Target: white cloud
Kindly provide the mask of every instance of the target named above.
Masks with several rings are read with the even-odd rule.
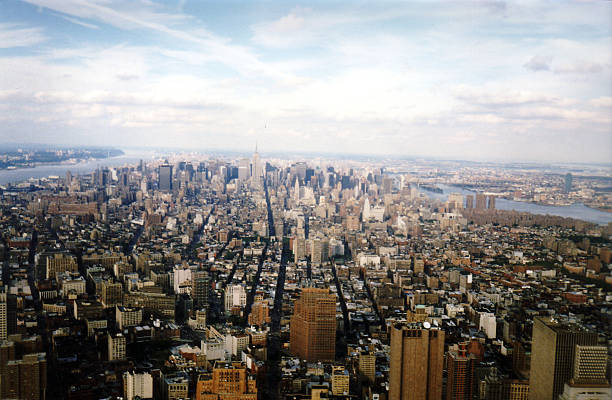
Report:
[[[27,47],[39,44],[43,42],[47,39],[43,33],[43,29],[38,27],[25,28],[15,24],[0,23],[0,49],[16,48],[21,47]]]

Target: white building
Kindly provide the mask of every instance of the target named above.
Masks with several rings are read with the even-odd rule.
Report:
[[[125,372],[123,375],[124,394],[125,400],[132,400],[137,397],[144,399],[153,399],[153,377],[147,372],[139,373]]]
[[[241,285],[231,285],[225,288],[225,301],[224,303],[225,307],[225,311],[228,312],[235,306],[244,307],[246,304],[247,297],[245,288]]]
[[[481,312],[480,315],[479,330],[484,331],[488,338],[493,340],[496,336],[496,328],[497,324],[495,314],[487,312]]]

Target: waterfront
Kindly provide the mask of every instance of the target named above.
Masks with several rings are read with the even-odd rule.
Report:
[[[133,151],[126,151],[123,155],[109,158],[88,160],[72,164],[57,164],[41,165],[31,168],[23,168],[11,170],[0,170],[0,185],[15,184],[28,180],[32,178],[37,179],[45,178],[51,176],[57,176],[64,177],[68,170],[74,175],[81,174],[88,174],[101,167],[117,167],[129,164],[137,164],[141,159],[147,161],[154,157],[157,153],[153,152]]]
[[[567,206],[554,206],[497,198],[495,203],[496,209],[503,210],[511,210],[542,215],[552,215],[577,219],[602,225],[612,222],[612,213],[598,210],[588,207],[581,203],[578,203]],[[446,185],[436,185],[442,190],[442,194],[420,188],[419,190],[431,198],[446,201],[450,193],[460,193],[465,196],[468,195],[475,195],[475,192],[452,186]]]

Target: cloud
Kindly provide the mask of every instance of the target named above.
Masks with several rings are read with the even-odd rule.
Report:
[[[604,68],[600,63],[592,62],[579,62],[569,65],[561,66],[553,70],[557,74],[598,74],[602,72]]]
[[[75,24],[78,25],[92,29],[99,29],[99,26],[93,24],[87,23],[76,18],[74,18],[59,14],[54,14],[59,17]]]
[[[39,44],[47,40],[46,36],[42,33],[43,29],[38,27],[30,28],[23,28],[16,24],[0,23],[0,49],[27,47]]]
[[[528,62],[523,65],[523,67],[529,70],[537,72],[538,71],[548,71],[552,68],[550,66],[552,61],[552,57],[548,56],[533,56]]]

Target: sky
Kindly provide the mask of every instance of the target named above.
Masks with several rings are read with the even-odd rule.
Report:
[[[281,1],[25,0],[0,0],[0,142],[72,145],[139,146],[252,151],[257,143],[259,151],[366,154],[496,161],[612,162],[612,2],[602,1],[311,1],[305,2]]]

